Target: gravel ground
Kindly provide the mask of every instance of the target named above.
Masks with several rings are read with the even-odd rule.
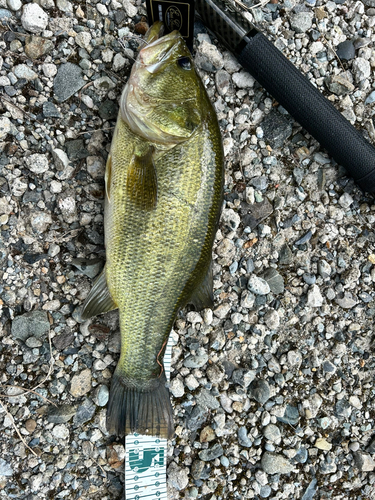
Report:
[[[370,500],[375,498],[375,430],[373,333],[375,265],[375,204],[316,143],[197,22],[194,58],[219,116],[226,158],[225,204],[214,250],[215,309],[199,312],[182,310],[175,324],[171,388],[177,434],[169,448],[168,479],[170,498],[237,499],[345,499]],[[0,393],[0,499],[123,499],[123,444],[105,431],[105,409],[110,381],[119,352],[118,313],[114,312],[79,324],[78,310],[103,264],[103,173],[122,89],[139,42],[127,37],[122,48],[118,40],[144,28],[145,3],[111,0],[76,2],[65,0],[40,0],[38,4],[14,0],[0,0],[0,232]],[[350,121],[375,141],[373,118],[375,114],[374,43],[375,1],[285,1],[251,9],[249,16],[302,72],[336,105]],[[13,386],[21,386],[36,392],[23,392]]]

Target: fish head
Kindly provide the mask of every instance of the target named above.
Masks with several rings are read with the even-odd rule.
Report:
[[[161,23],[155,23],[150,29],[146,39],[146,45],[140,52],[134,65],[121,101],[121,112],[123,118],[134,132],[154,142],[165,143],[177,143],[187,139],[191,136],[200,124],[201,114],[199,108],[201,99],[202,85],[196,72],[191,54],[183,38],[178,31],[174,31],[164,36],[160,36],[161,31],[160,27]]]

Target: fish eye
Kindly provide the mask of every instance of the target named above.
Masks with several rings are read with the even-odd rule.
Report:
[[[190,70],[191,68],[191,62],[189,57],[185,56],[178,58],[177,61],[178,64],[182,69],[186,70]]]

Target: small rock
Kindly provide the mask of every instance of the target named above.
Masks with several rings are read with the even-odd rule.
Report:
[[[344,292],[346,293],[341,293],[336,297],[335,301],[338,305],[344,309],[350,309],[354,307],[357,303],[357,301],[355,300],[350,292]]]
[[[195,59],[195,63],[197,67],[209,72],[217,71],[223,68],[224,62],[223,57],[218,50],[216,46],[204,40],[199,46]]]
[[[25,54],[31,59],[37,59],[49,53],[54,49],[54,45],[52,41],[48,39],[33,35],[34,36],[27,36],[25,40]]]
[[[203,354],[201,355],[189,355],[185,358],[183,363],[185,367],[190,368],[200,368],[206,364],[208,360],[208,356],[207,354]]]
[[[91,400],[87,398],[83,403],[83,404],[79,406],[74,416],[74,420],[75,425],[79,426],[88,421],[91,420],[95,412],[96,408],[94,404]]]
[[[281,437],[281,433],[279,428],[276,425],[272,424],[268,424],[263,430],[263,434],[266,439],[272,442],[276,442]]]
[[[21,18],[22,25],[26,31],[33,33],[39,33],[44,30],[45,30],[48,24],[48,15],[44,11],[38,4],[34,3],[30,3],[25,5],[24,4],[23,12]]]
[[[257,295],[267,295],[270,291],[270,287],[266,280],[257,276],[253,274],[254,275],[251,275],[248,281],[248,289],[252,292]]]
[[[7,0],[7,4],[10,10],[14,11],[15,12],[21,9],[22,5],[22,4],[21,0]]]
[[[255,80],[248,72],[244,71],[240,71],[240,72],[235,73],[232,75],[232,79],[235,85],[239,88],[243,89],[247,88],[251,88],[254,86]]]
[[[172,393],[174,397],[178,398],[183,396],[185,392],[184,388],[184,384],[182,379],[178,377],[176,377],[171,381],[169,389],[171,393]]]
[[[82,258],[76,258],[72,260],[72,264],[84,274],[92,279],[98,275],[102,271],[104,263],[102,259],[90,259],[90,260]]]
[[[247,447],[251,447],[253,443],[253,441],[248,437],[248,433],[246,427],[243,426],[239,428],[237,433],[238,439],[240,446]]]
[[[271,147],[275,149],[280,147],[284,144],[285,140],[291,136],[293,130],[292,123],[290,119],[280,114],[277,110],[273,110],[265,117],[261,123],[261,127],[263,131],[265,140],[269,143]]]
[[[315,441],[315,445],[314,446],[319,449],[326,451],[330,451],[332,448],[332,444],[328,442],[323,438],[319,438]]]
[[[36,424],[35,420],[31,419],[28,419],[25,423],[25,427],[26,429],[30,434],[34,432],[36,428]]]
[[[38,77],[37,73],[33,71],[30,67],[25,64],[18,64],[20,65],[16,65],[13,69],[14,74],[20,79],[24,79],[28,81],[30,81],[34,80]]]
[[[184,491],[189,483],[188,469],[184,468],[180,468],[175,462],[171,462],[168,468],[167,475],[167,479],[168,485],[180,491]]]
[[[338,57],[342,60],[347,60],[347,61],[355,58],[355,51],[354,44],[349,40],[345,40],[345,41],[338,44],[336,49],[336,53]]]
[[[31,311],[20,316],[15,317],[12,323],[11,332],[13,339],[19,339],[23,341],[32,336],[42,340],[47,339],[50,326],[48,319],[47,313],[39,310],[34,310],[36,311]]]
[[[82,372],[76,375],[72,378],[71,383],[70,393],[75,397],[79,397],[84,395],[91,390],[91,371],[88,369],[84,369]]]
[[[284,413],[284,415],[282,416],[277,417],[277,420],[283,423],[293,426],[297,425],[299,420],[299,412],[297,407],[287,404]]]
[[[224,452],[222,447],[220,444],[216,444],[211,447],[211,448],[203,450],[199,452],[199,458],[203,461],[210,461],[220,457]]]
[[[64,404],[56,407],[54,406],[50,406],[47,413],[47,419],[49,423],[59,424],[68,422],[74,415],[76,411],[74,407],[68,404]]]
[[[292,472],[294,468],[292,465],[284,456],[268,452],[265,452],[262,457],[261,461],[261,465],[264,472],[268,474],[284,474]]]
[[[59,439],[64,439],[64,440],[69,438],[69,429],[63,424],[59,424],[61,425],[56,425],[52,430],[52,432],[53,436]]]
[[[369,78],[371,73],[371,67],[369,61],[361,57],[356,57],[358,58],[354,59],[352,67],[353,69],[356,82],[358,83],[365,79]]]
[[[356,466],[360,471],[365,472],[370,472],[374,470],[375,468],[375,462],[369,454],[361,451],[360,451],[353,453],[354,457],[354,461]]]
[[[250,398],[255,400],[262,405],[267,402],[270,397],[270,388],[268,384],[265,380],[261,379],[256,379],[252,381],[249,387],[248,394]]]
[[[200,439],[199,439],[201,443],[209,442],[213,441],[216,437],[215,431],[209,426],[207,426],[203,428],[200,434]]]
[[[54,93],[55,97],[58,102],[63,102],[73,95],[84,86],[86,82],[82,77],[82,71],[80,67],[74,64],[68,62],[64,64],[60,65],[57,74],[54,79]]]
[[[5,138],[11,131],[12,129],[12,125],[10,120],[9,119],[9,118],[3,116],[1,117],[0,118],[0,140]]]
[[[43,115],[47,118],[61,118],[62,116],[54,104],[48,101],[44,102],[42,107],[43,111]]]
[[[2,476],[9,477],[13,475],[13,470],[10,464],[5,461],[4,459],[0,458],[0,477]]]
[[[231,79],[230,75],[226,70],[222,69],[218,71],[217,71],[215,75],[215,79],[216,87],[219,93],[219,94],[223,96],[226,95],[231,85]]]
[[[308,292],[307,297],[307,306],[312,307],[321,307],[323,304],[323,298],[320,291],[320,290],[317,284],[313,285],[312,286]]]
[[[279,327],[280,323],[280,319],[279,315],[277,311],[273,309],[269,309],[264,316],[264,319],[265,323],[270,330],[275,330]]]
[[[99,390],[97,392],[95,401],[98,406],[103,407],[106,405],[109,399],[109,390],[107,386],[105,385],[101,385],[99,388]]]
[[[292,29],[297,33],[304,33],[309,30],[312,26],[312,22],[313,14],[309,12],[302,11],[290,17],[290,24]]]
[[[40,174],[46,172],[49,168],[49,164],[47,156],[43,154],[39,154],[37,153],[29,156],[25,159],[25,162],[27,166],[30,171],[36,174]]]

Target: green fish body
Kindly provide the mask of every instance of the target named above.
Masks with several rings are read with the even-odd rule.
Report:
[[[146,46],[141,50],[122,95],[119,114],[106,167],[105,239],[107,264],[84,303],[82,317],[86,318],[115,308],[119,309],[121,336],[121,355],[113,377],[107,414],[107,425],[109,432],[121,435],[133,432],[171,438],[173,434],[173,415],[162,362],[166,343],[178,310],[190,301],[199,309],[212,306],[212,247],[222,204],[223,158],[221,138],[216,115],[201,81],[194,68],[190,53],[178,31],[159,38],[160,23],[156,23],[149,32]]]

